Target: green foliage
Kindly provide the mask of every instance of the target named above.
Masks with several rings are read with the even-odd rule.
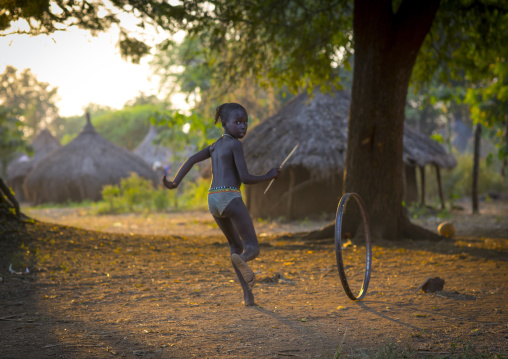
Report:
[[[234,2],[220,1],[212,9],[204,2],[196,2],[194,8],[196,19],[187,30],[192,35],[199,36],[204,45],[212,51],[211,60],[217,70],[215,76],[223,82],[233,84],[243,78],[253,76],[263,85],[270,83],[278,88],[286,84],[292,92],[296,93],[308,85],[328,86],[340,82],[338,68],[350,67],[352,40],[352,2],[331,3],[326,0],[281,1],[273,0],[259,0],[244,3],[240,6]]]
[[[172,148],[175,154],[181,153],[190,145],[199,148],[203,148],[212,143],[216,138],[220,136],[221,132],[214,124],[212,120],[207,120],[196,113],[189,115],[184,115],[178,111],[166,110],[155,113],[151,118],[151,123],[159,128],[158,140],[161,144],[166,145]],[[174,158],[177,161],[182,158]]]
[[[469,196],[472,194],[472,180],[473,156],[464,154],[456,156],[458,164],[454,169],[441,171],[444,194],[446,198],[452,201],[458,198]],[[489,191],[502,191],[507,189],[507,186],[499,172],[499,162],[494,159],[492,165],[488,166],[486,161],[480,160],[478,187],[479,194],[485,194]],[[438,203],[439,199],[435,170],[429,166],[426,167],[426,190],[427,198],[432,203]]]
[[[37,209],[56,208],[84,208],[91,207],[93,203],[89,200],[85,200],[81,202],[74,202],[69,200],[63,203],[45,203],[33,206],[31,208]]]
[[[11,1],[3,1],[0,13],[0,31],[5,31],[9,29],[11,22],[23,19],[27,20],[30,26],[30,30],[26,32],[13,30],[12,32],[19,33],[27,33],[31,35],[35,35],[43,33],[51,33],[61,29],[63,25],[69,26],[76,25],[82,28],[87,28],[94,31],[104,31],[114,22],[119,22],[116,18],[111,16],[111,11],[105,16],[98,17],[99,8],[103,11],[104,7],[100,7],[98,1],[88,1],[84,3],[77,1],[60,1],[50,4],[49,0],[33,0],[29,1],[17,0]]]
[[[143,212],[151,209],[151,205],[154,189],[151,181],[143,178],[134,173],[129,177],[121,180],[119,185],[108,185],[104,186],[102,192],[103,200],[95,205],[97,213],[122,213]]]
[[[142,57],[150,52],[150,47],[146,45],[143,41],[139,40],[128,35],[127,31],[123,30],[120,33],[120,38],[118,44],[122,57],[127,60],[131,60],[132,63],[139,64]]]
[[[18,73],[17,69],[11,66],[7,66],[4,73],[0,74],[0,105],[15,110],[16,114],[23,124],[25,132],[30,136],[34,135],[41,129],[53,120],[58,117],[58,109],[56,105],[57,96],[57,88],[50,88],[49,83],[39,82],[34,74],[31,73],[30,69],[26,69]]]
[[[98,133],[119,146],[132,150],[142,141],[148,131],[151,117],[157,111],[161,109],[161,105],[145,104],[147,105],[139,105],[132,107],[128,107],[121,110],[104,113],[92,119],[92,122]]]
[[[68,117],[58,117],[48,124],[48,128],[55,137],[60,140],[61,145],[66,144],[76,137],[78,133],[82,130],[86,122],[85,117],[86,112],[90,113],[92,120],[101,115],[116,111],[116,110],[106,106],[91,103],[86,106],[83,115],[72,116]]]
[[[17,152],[20,151],[30,152],[31,149],[28,147],[23,137],[23,133],[22,129],[23,125],[19,119],[15,110],[4,106],[0,104],[0,162],[2,166],[0,176],[5,176],[5,172],[8,164],[14,157]]]
[[[431,139],[437,142],[438,143],[442,143],[440,144],[444,143],[444,139],[442,135],[440,134],[433,134],[432,136],[431,134]]]
[[[187,182],[179,198],[179,205],[181,209],[207,209],[207,200],[208,190],[210,186],[209,180],[203,179],[199,179],[194,182]]]
[[[418,57],[413,73],[413,81],[420,83],[428,82],[436,72],[440,82],[446,84],[450,84],[452,80],[459,81],[466,81],[473,84],[480,80],[490,76],[491,66],[506,56],[508,49],[508,21],[507,17],[508,9],[508,3],[503,0],[479,0],[473,2],[469,0],[444,0],[441,5],[429,34],[426,38]]]
[[[210,50],[203,45],[198,37],[186,36],[180,44],[171,39],[164,41],[157,46],[157,52],[151,65],[157,74],[161,76],[161,86],[167,90],[170,95],[180,91],[187,95],[187,102],[198,89],[202,93],[206,93],[210,88],[213,75],[211,64],[208,60]]]
[[[494,129],[493,133],[495,133],[494,138],[498,148],[498,158],[503,159],[508,158],[507,154],[508,150],[508,137],[506,133],[508,129],[508,58],[500,58],[496,63],[491,65],[492,76],[477,83],[477,86],[468,89],[465,101],[471,108],[471,115],[475,123],[479,123],[488,128]]]
[[[488,128],[500,129],[507,119],[508,107],[508,2],[501,0],[481,0],[473,2],[466,0],[453,1],[449,0],[442,3],[430,32],[425,41],[419,54],[417,62],[413,70],[412,81],[416,89],[425,92],[430,99],[431,105],[438,105],[438,114],[449,120],[450,114],[462,114],[462,120],[471,117],[475,123],[479,123]],[[500,148],[508,144],[506,139],[501,139],[502,131],[498,131],[498,143]]]
[[[167,40],[158,45],[152,67],[157,75],[161,77],[161,91],[170,95],[176,92],[184,93],[188,102],[195,103],[194,112],[201,114],[206,118],[211,118],[217,105],[226,102],[237,102],[243,104],[248,111],[251,124],[256,124],[259,120],[267,118],[292,97],[286,95],[287,88],[283,87],[279,89],[267,86],[261,87],[251,75],[236,79],[234,85],[225,81],[223,77],[217,75],[222,73],[221,64],[216,60],[216,56],[210,48],[205,45],[205,41],[200,37],[187,35],[180,44],[172,40]]]
[[[144,179],[134,173],[128,178],[122,179],[119,185],[108,185],[103,187],[102,193],[103,199],[93,205],[93,211],[98,214],[131,213],[141,213],[157,211],[200,209],[206,208],[209,183],[205,180],[201,179],[195,182],[190,182],[180,185],[183,187],[176,190],[169,190],[160,187],[154,188],[151,181]]]
[[[48,34],[74,26],[89,30],[92,35],[108,30],[112,25],[120,25],[124,12],[131,12],[137,19],[137,30],[141,34],[149,22],[172,32],[176,32],[175,25],[180,24],[192,15],[185,13],[183,6],[179,5],[174,6],[167,2],[162,2],[158,0],[146,0],[142,1],[134,0],[104,2],[100,0],[77,1],[19,0],[1,1],[0,10],[0,35],[19,34],[27,34],[31,35]],[[140,40],[127,36],[127,30],[120,26],[119,47],[124,57],[132,59],[135,63],[151,49]],[[11,23],[22,19],[27,21],[28,30],[25,31],[15,27],[11,29]]]

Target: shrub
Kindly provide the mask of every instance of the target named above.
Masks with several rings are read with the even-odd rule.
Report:
[[[180,208],[185,209],[207,209],[207,198],[208,190],[210,185],[209,181],[201,178],[193,182],[189,182],[185,184],[179,197],[179,204]]]
[[[93,209],[98,214],[124,213],[175,210],[201,209],[206,208],[206,198],[209,184],[207,180],[199,179],[195,182],[187,182],[183,184],[176,190],[170,190],[160,187],[154,188],[151,181],[140,177],[134,173],[130,177],[122,179],[119,185],[110,185],[104,186],[102,192],[103,200],[94,204]]]
[[[456,155],[457,163],[456,167],[450,170],[442,170],[441,173],[443,184],[443,188],[445,199],[454,201],[454,199],[471,196],[472,192],[472,186],[473,156],[470,154],[461,154]],[[484,159],[480,160],[478,187],[478,194],[485,194],[491,191],[502,191],[507,189],[507,184],[504,182],[499,169],[499,163],[495,162],[488,165]],[[435,169],[431,166],[426,166],[426,197],[429,202],[434,203],[438,203],[439,199]]]

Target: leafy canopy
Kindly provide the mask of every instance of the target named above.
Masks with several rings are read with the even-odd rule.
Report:
[[[0,105],[0,160],[1,168],[0,177],[5,177],[8,163],[13,160],[16,154],[21,151],[26,152],[30,152],[31,148],[27,145],[23,137],[23,124],[18,118],[17,110],[15,108],[11,108]]]
[[[28,136],[33,136],[41,129],[45,128],[50,122],[58,116],[58,109],[56,103],[58,95],[56,86],[52,88],[48,83],[38,81],[28,68],[20,72],[15,68],[11,66],[7,66],[4,73],[0,74],[0,105],[9,108],[17,109],[16,113],[23,124],[25,131]]]

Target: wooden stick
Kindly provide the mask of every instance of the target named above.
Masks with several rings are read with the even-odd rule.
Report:
[[[293,154],[296,150],[298,147],[300,143],[297,143],[296,145],[286,158],[284,160],[280,166],[281,169],[284,165]],[[271,186],[274,181],[274,179],[272,179],[267,187],[264,192],[264,194],[266,194],[268,190]]]

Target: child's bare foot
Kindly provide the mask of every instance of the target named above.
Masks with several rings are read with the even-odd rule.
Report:
[[[250,288],[254,287],[255,281],[255,275],[253,271],[252,270],[242,258],[237,254],[235,253],[231,255],[232,262],[236,265],[236,266],[241,273],[243,278]]]
[[[253,306],[255,305],[253,293],[249,290],[244,296],[244,300],[245,306]]]

